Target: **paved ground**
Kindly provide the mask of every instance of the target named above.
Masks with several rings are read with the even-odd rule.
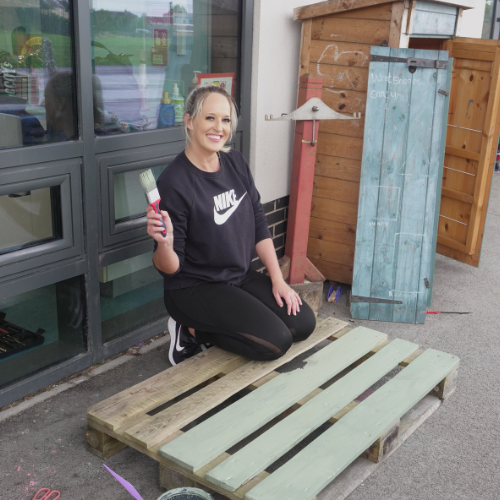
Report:
[[[433,309],[471,311],[471,315],[443,315],[429,316],[424,326],[366,322],[355,322],[388,333],[391,338],[398,337],[458,355],[461,359],[459,390],[381,467],[350,495],[349,500],[498,500],[500,496],[500,369],[498,361],[500,352],[500,265],[494,263],[500,259],[500,179],[495,177],[480,268],[474,269],[438,255],[436,263]],[[166,368],[167,343],[106,372],[89,379],[10,418],[0,412],[0,498],[7,500],[31,500],[39,488],[48,487],[61,490],[61,500],[127,500],[131,498],[102,467],[102,461],[87,451],[85,445],[85,413],[89,406]],[[131,449],[125,449],[107,460],[107,465],[134,484],[145,500],[155,500],[162,492],[158,484],[158,468],[156,462]],[[343,296],[339,304],[326,304],[320,314],[323,318],[329,315],[348,320],[350,316]]]

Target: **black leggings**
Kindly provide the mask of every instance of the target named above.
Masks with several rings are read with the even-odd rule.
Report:
[[[165,306],[174,320],[187,327],[195,329],[197,341],[201,343],[209,343],[226,350],[254,360],[270,360],[279,358],[288,350],[293,342],[304,340],[313,332],[316,322],[314,313],[304,301],[296,316],[287,314],[287,306],[279,307],[272,293],[272,282],[268,276],[254,271],[248,271],[242,283],[236,286],[224,283],[204,283],[192,287],[173,290],[165,290],[164,297]]]

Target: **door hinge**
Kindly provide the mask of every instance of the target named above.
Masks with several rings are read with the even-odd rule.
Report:
[[[351,302],[366,303],[374,303],[395,304],[400,304],[404,303],[402,301],[379,298],[361,296],[351,295],[350,300]]]
[[[416,68],[427,68],[448,69],[448,61],[442,60],[438,60],[418,58],[405,58],[389,56],[376,55],[372,54],[370,57],[370,61],[377,62],[382,62],[405,63],[408,65],[410,72],[415,72]]]

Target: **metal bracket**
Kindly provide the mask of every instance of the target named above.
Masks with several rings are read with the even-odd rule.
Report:
[[[265,115],[265,121],[289,121],[306,120],[304,121],[319,120],[346,119],[361,119],[361,113],[354,113],[352,116],[339,113],[329,107],[320,99],[316,97],[313,97],[293,112],[289,114],[283,114],[279,117],[275,118],[271,115]]]
[[[283,114],[279,117],[275,118],[271,115],[265,115],[265,121],[313,121],[312,141],[301,141],[310,144],[314,147],[316,143],[315,139],[315,121],[320,120],[347,119],[361,119],[361,113],[354,113],[352,116],[339,113],[329,107],[320,99],[316,97],[313,97],[293,112],[289,114]]]
[[[351,299],[350,297],[351,302],[366,303],[374,303],[395,304],[402,304],[403,302],[401,301],[393,300],[378,298],[361,296],[351,295]]]
[[[437,60],[418,58],[404,58],[388,56],[375,55],[371,54],[370,57],[370,61],[377,62],[405,63],[411,68],[427,68],[448,69],[448,61],[442,60]]]

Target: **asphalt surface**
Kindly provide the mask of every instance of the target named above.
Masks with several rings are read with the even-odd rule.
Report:
[[[428,315],[425,325],[409,325],[362,321],[354,322],[386,333],[392,338],[406,339],[426,348],[431,347],[457,355],[461,360],[457,391],[384,464],[349,496],[349,500],[498,500],[500,495],[500,369],[498,361],[500,353],[500,254],[500,174],[495,174],[480,267],[473,268],[437,255],[432,309],[451,311],[472,311],[469,315]],[[61,490],[61,500],[126,500],[133,498],[103,469],[103,461],[86,450],[86,411],[88,407],[165,369],[168,344],[164,343],[145,354],[127,358],[128,362],[82,382],[7,419],[0,411],[0,500],[31,500],[40,487]],[[133,484],[145,500],[154,500],[163,492],[158,483],[158,466],[155,461],[127,447],[105,462],[112,469]],[[344,294],[338,304],[326,304],[319,313],[321,317],[333,316],[348,321],[350,317]]]

